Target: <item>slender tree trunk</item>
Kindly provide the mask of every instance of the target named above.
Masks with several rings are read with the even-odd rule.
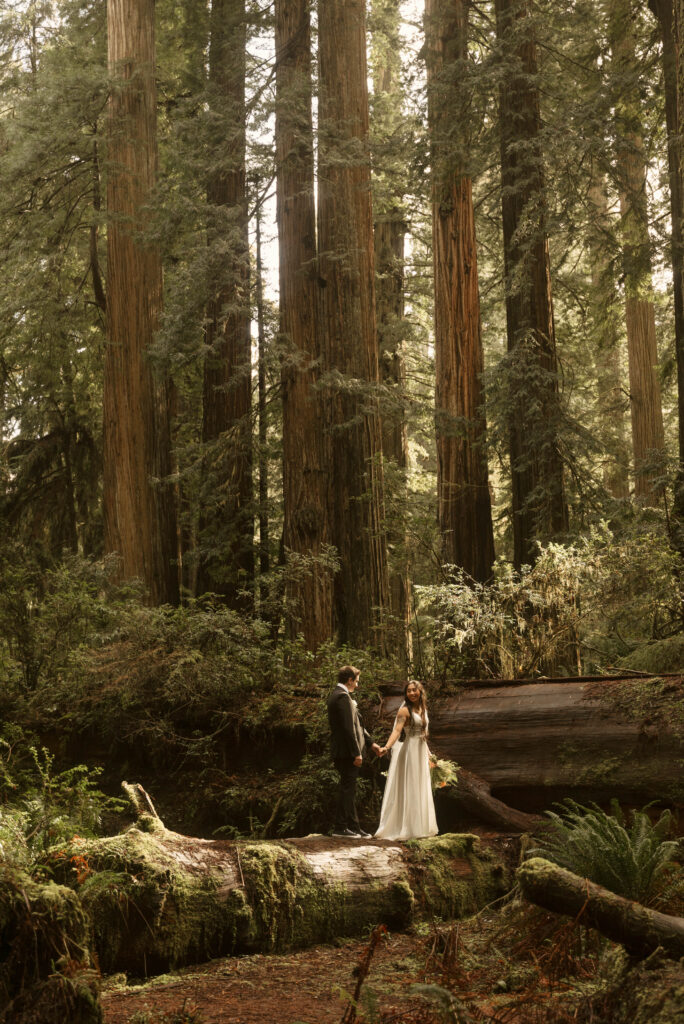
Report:
[[[256,231],[256,303],[258,338],[258,411],[259,467],[259,569],[262,576],[270,571],[268,486],[267,419],[266,384],[266,341],[264,317],[263,277],[262,260],[261,223],[262,213],[257,183],[254,191],[257,198],[255,219]]]
[[[663,42],[663,62],[665,89],[665,107],[668,138],[668,157],[672,234],[672,257],[675,322],[675,340],[678,390],[678,416],[679,468],[675,485],[675,511],[677,526],[675,541],[679,550],[684,552],[684,181],[683,177],[684,141],[684,63],[681,56],[682,34],[684,27],[684,4],[679,0],[649,0],[649,6],[658,19]]]
[[[404,208],[405,174],[405,150],[400,136],[403,123],[401,73],[400,0],[372,0],[371,56],[373,88],[371,133],[378,142],[379,152],[373,177],[376,318],[380,381],[384,389],[384,402],[382,410],[382,446],[384,466],[391,464],[391,488],[386,474],[387,537],[389,552],[389,633],[391,647],[405,666],[412,659],[411,636],[408,626],[410,610],[410,584],[406,527],[408,444],[405,410],[406,376],[404,353],[406,326],[404,311],[404,279],[406,216]]]
[[[368,151],[368,110],[364,3],[360,0],[319,1],[319,178],[318,201],[319,274],[331,451],[330,511],[333,539],[342,565],[335,582],[335,622],[340,642],[384,648],[385,613],[388,602],[388,581],[384,525],[380,422],[374,389],[379,383],[375,310],[373,226]]]
[[[469,145],[469,103],[461,72],[467,58],[468,0],[426,0],[428,96],[432,160],[432,224],[435,306],[436,428],[438,463],[438,512],[444,562],[462,567],[475,581],[488,580],[495,557],[485,441],[482,378],[484,363],[481,333],[476,241],[471,179],[467,168]]]
[[[170,426],[171,385],[160,363],[149,357],[162,306],[162,264],[157,245],[145,240],[146,208],[154,189],[157,171],[154,6],[151,0],[108,0],[108,63],[113,82],[108,111],[108,291],[107,312],[108,334],[104,371],[104,489],[103,498],[105,551],[120,554],[122,576],[141,578],[152,603],[178,602],[176,515],[173,486],[167,482],[172,468]]]
[[[507,322],[514,565],[535,561],[535,541],[566,531],[568,519],[559,436],[561,414],[547,236],[540,107],[537,80],[537,47],[529,13],[529,0],[496,0],[497,33],[504,51],[500,103],[502,167],[502,201]]]
[[[316,269],[316,231],[315,220],[310,19],[310,0],[276,0],[276,126],[277,208],[280,278],[280,327],[282,356],[284,545],[293,566],[286,583],[286,622],[290,637],[301,632],[308,647],[313,650],[333,635],[332,573],[325,556],[332,539],[328,519],[328,438],[325,432],[322,395],[319,385],[321,349],[318,331]]]
[[[603,479],[607,491],[616,499],[626,499],[629,495],[629,457],[627,451],[625,415],[625,397],[622,385],[620,365],[620,332],[618,322],[618,296],[611,265],[605,254],[604,236],[610,231],[608,204],[605,181],[598,171],[589,192],[591,216],[589,248],[592,271],[592,315],[596,348],[595,357],[597,380],[598,414],[603,436],[607,439]]]
[[[640,103],[635,86],[626,85],[616,104],[616,170],[619,184],[625,291],[625,310],[628,352],[632,433],[636,497],[642,500],[652,500],[662,494],[662,486],[656,482],[663,472],[657,463],[665,450],[660,388],[657,372],[658,357],[653,298],[646,190],[646,168],[643,150]],[[621,81],[632,72],[637,62],[630,12],[622,0],[613,0],[610,24],[611,41],[616,72]]]
[[[203,555],[199,575],[199,592],[210,590],[222,594],[231,607],[250,607],[251,601],[243,595],[252,588],[254,575],[251,392],[251,358],[248,219],[245,169],[246,144],[245,65],[246,28],[244,0],[212,0],[209,63],[209,105],[223,133],[215,140],[215,161],[218,167],[208,182],[209,232],[214,292],[207,309],[206,352],[204,371],[202,440],[208,447],[205,469],[200,530]]]

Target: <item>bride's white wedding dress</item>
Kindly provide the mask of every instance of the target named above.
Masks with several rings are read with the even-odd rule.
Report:
[[[391,749],[391,759],[381,809],[380,822],[374,837],[394,840],[430,836],[438,833],[431,783],[427,742],[422,730],[420,714],[412,710],[404,728],[405,738],[403,742],[397,740]]]

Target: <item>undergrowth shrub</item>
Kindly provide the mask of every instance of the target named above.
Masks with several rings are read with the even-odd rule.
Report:
[[[541,545],[535,566],[523,566],[519,573],[504,559],[497,560],[490,583],[476,583],[455,566],[445,583],[417,587],[416,650],[420,655],[413,674],[440,680],[459,677],[518,678],[540,675],[587,674],[613,666],[620,661],[631,668],[658,662],[657,672],[673,667],[682,649],[682,560],[668,539],[664,515],[656,509],[626,510],[620,523],[597,525],[575,543]]]
[[[646,809],[624,813],[615,800],[608,814],[595,805],[583,806],[569,799],[560,804],[558,812],[545,812],[552,823],[539,845],[528,852],[528,856],[541,856],[626,898],[648,905],[664,901],[671,897],[681,878],[681,869],[677,863],[680,845],[677,841],[668,838],[673,832],[673,814],[665,809],[656,822],[652,821]]]

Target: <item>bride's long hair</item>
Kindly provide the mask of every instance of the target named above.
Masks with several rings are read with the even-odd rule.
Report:
[[[415,710],[420,715],[422,723],[421,731],[424,736],[427,736],[428,726],[428,721],[426,691],[422,683],[416,679],[412,679],[407,682],[404,691],[404,705],[408,708],[410,712]],[[419,689],[419,699],[417,705],[412,703],[407,696],[408,687],[412,685]]]

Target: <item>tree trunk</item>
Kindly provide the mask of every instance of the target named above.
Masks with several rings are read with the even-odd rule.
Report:
[[[684,100],[684,68],[681,57],[684,5],[678,0],[649,0],[649,6],[658,19],[663,42],[663,60],[666,122],[668,137],[668,159],[672,232],[671,237],[675,324],[675,344],[678,388],[677,392],[679,459],[679,468],[675,484],[675,498],[674,509],[677,522],[675,542],[679,551],[684,553],[684,205],[683,148],[684,119],[682,112]]]
[[[314,650],[333,635],[332,569],[325,555],[332,541],[328,515],[329,439],[325,431],[322,395],[319,384],[321,351],[317,311],[315,199],[311,101],[312,92],[309,0],[276,0],[276,148],[280,291],[280,341],[283,348],[282,362],[284,546],[293,565],[286,582],[286,620],[291,638],[301,632],[308,648]]]
[[[539,95],[537,80],[537,49],[528,0],[496,0],[497,35],[504,50],[500,104],[504,262],[508,347],[507,371],[509,392],[514,560],[516,567],[536,560],[535,540],[552,537],[567,530],[568,517],[559,440],[561,415],[546,222],[546,209]]]
[[[221,594],[232,608],[252,607],[244,592],[252,589],[254,576],[254,520],[252,476],[251,359],[248,216],[245,169],[246,143],[245,71],[246,20],[244,0],[212,0],[209,60],[209,106],[219,126],[214,143],[213,159],[218,168],[212,175],[207,186],[212,297],[208,305],[206,335],[207,353],[204,366],[202,439],[207,448],[202,489],[200,523],[202,556],[198,585],[201,593],[209,590]]]
[[[373,97],[371,132],[378,145],[378,156],[374,162],[373,191],[377,344],[378,349],[380,382],[384,389],[382,413],[382,445],[386,490],[387,538],[389,553],[389,605],[388,644],[404,666],[412,661],[411,638],[408,623],[410,612],[410,585],[406,529],[408,444],[405,410],[406,378],[404,351],[406,328],[404,309],[404,278],[406,219],[404,204],[405,182],[405,150],[402,145],[401,131],[403,123],[401,73],[400,0],[373,0],[371,46]]]
[[[653,297],[646,189],[646,169],[643,147],[639,97],[635,85],[626,84],[616,102],[616,167],[620,200],[630,392],[630,401],[636,497],[643,501],[657,501],[662,495],[662,466],[657,464],[664,454],[664,436],[659,379],[657,373],[658,358]],[[610,23],[611,44],[616,73],[622,83],[637,65],[636,47],[632,26],[632,15],[622,0],[613,0]]]
[[[592,315],[596,348],[595,360],[597,375],[598,413],[602,434],[606,441],[606,459],[603,472],[603,481],[607,490],[615,499],[629,498],[629,459],[626,447],[625,412],[625,400],[622,386],[620,364],[620,333],[617,320],[617,293],[611,265],[605,254],[604,238],[610,229],[605,180],[595,172],[595,177],[589,191],[589,202],[592,213],[589,231],[589,245],[592,287]]]
[[[319,271],[326,394],[331,448],[331,474],[329,494],[332,539],[341,562],[334,593],[335,626],[341,643],[385,649],[385,616],[388,603],[388,577],[384,525],[381,430],[377,399],[378,369],[375,305],[373,229],[368,148],[368,110],[365,27],[365,6],[362,0],[319,1],[319,151],[318,206]]]
[[[178,602],[176,515],[173,486],[167,482],[172,470],[170,412],[172,386],[160,358],[154,359],[152,348],[162,306],[162,266],[158,245],[145,239],[147,220],[145,208],[152,198],[157,171],[154,5],[152,0],[108,0],[108,66],[114,83],[108,104],[108,290],[107,313],[108,334],[104,368],[103,504],[105,552],[120,555],[122,576],[142,579],[151,603]]]
[[[518,869],[517,878],[524,896],[532,902],[548,910],[577,918],[578,923],[595,928],[612,941],[623,944],[631,955],[644,959],[660,947],[667,955],[677,959],[684,956],[684,919],[664,914],[617,895],[609,890],[539,857],[528,860]]]
[[[506,893],[509,882],[502,860],[473,835],[447,835],[405,844],[376,840],[350,842],[321,836],[279,841],[235,841],[198,839],[171,832],[155,817],[142,814],[137,825],[121,835],[98,840],[77,839],[50,863],[57,875],[76,888],[91,925],[98,962],[103,972],[125,970],[138,976],[223,955],[252,951],[273,952],[302,947],[345,936],[366,934],[378,922],[401,929],[421,917],[463,917]]]
[[[485,440],[484,396],[482,385],[484,362],[481,334],[476,241],[471,179],[467,169],[469,150],[469,99],[463,84],[463,66],[467,60],[468,0],[426,0],[428,99],[432,162],[432,226],[435,308],[436,427],[438,463],[438,512],[443,562],[460,567],[475,581],[484,582],[490,577],[495,555]],[[458,111],[455,134],[454,111]]]
[[[543,809],[569,794],[580,800],[606,800],[613,796],[634,804],[654,799],[681,802],[680,760],[684,752],[684,735],[670,724],[682,690],[681,680],[662,685],[658,679],[604,680],[571,678],[566,680],[519,681],[508,686],[496,681],[465,687],[458,696],[433,699],[430,708],[430,748],[487,781],[495,797],[514,807],[535,811]],[[402,699],[396,691],[384,697],[380,712],[389,725]]]

